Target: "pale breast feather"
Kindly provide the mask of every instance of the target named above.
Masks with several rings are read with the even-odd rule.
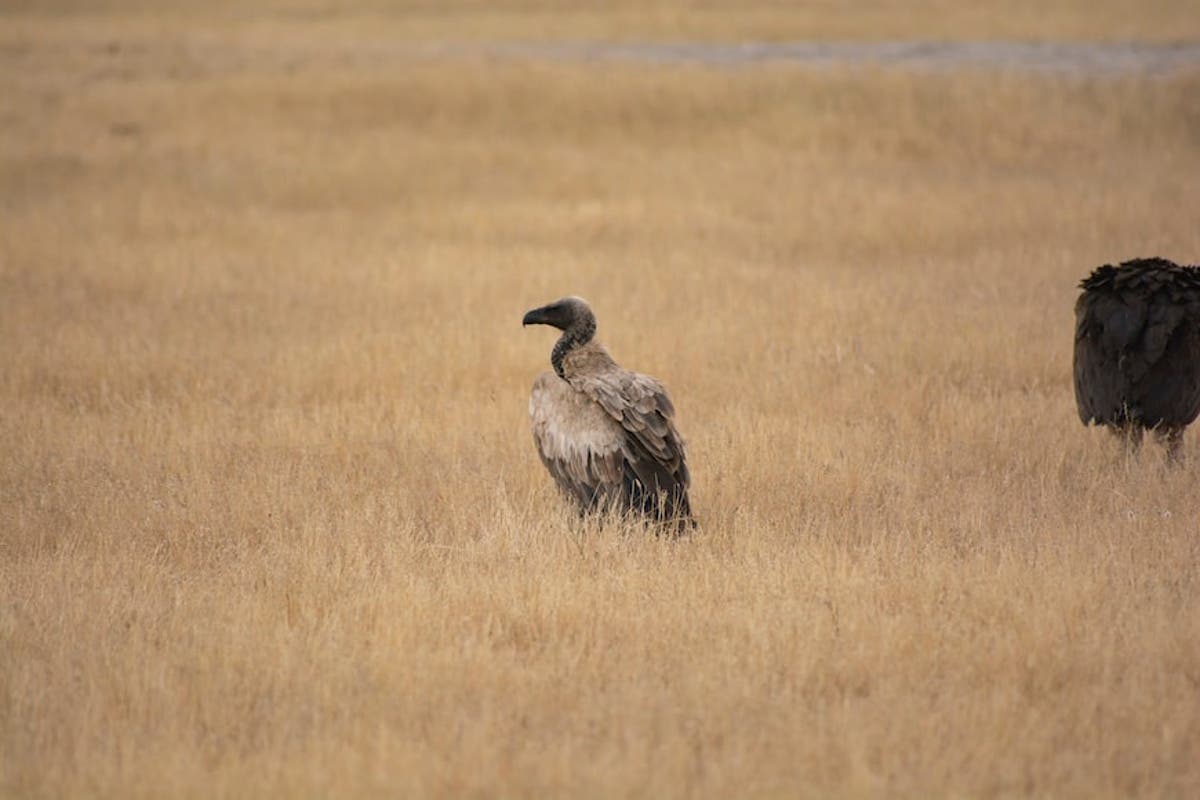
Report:
[[[530,399],[530,414],[534,439],[541,458],[561,487],[587,505],[621,488],[623,428],[593,401],[550,371],[539,376],[533,386]]]

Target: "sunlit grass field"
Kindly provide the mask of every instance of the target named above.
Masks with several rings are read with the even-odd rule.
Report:
[[[147,13],[83,18],[64,3],[0,18],[0,796],[17,797],[819,797],[924,796],[1185,797],[1200,795],[1200,433],[1186,437],[1191,458],[1172,470],[1153,446],[1128,461],[1105,433],[1078,424],[1070,380],[1075,283],[1095,265],[1141,255],[1200,262],[1200,74],[1092,78],[999,72],[818,70],[354,57],[352,39],[325,39],[323,15],[264,17],[245,41],[205,28],[180,11],[157,32]],[[579,525],[538,461],[527,425],[528,387],[547,365],[553,332],[519,325],[523,311],[569,293],[589,298],[614,357],[669,387],[689,446],[698,533],[674,542],[632,527]],[[1061,35],[1121,38],[1123,17],[1066,8],[1044,16],[1090,21]]]

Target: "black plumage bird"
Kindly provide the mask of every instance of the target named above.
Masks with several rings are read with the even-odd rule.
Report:
[[[1200,267],[1181,266],[1162,258],[1144,258],[1099,267],[1079,285],[1083,291],[1075,306],[1074,384],[1079,415],[1084,424],[1104,424],[1136,448],[1145,430],[1153,430],[1165,443],[1172,458],[1178,455],[1184,429],[1200,414]]]

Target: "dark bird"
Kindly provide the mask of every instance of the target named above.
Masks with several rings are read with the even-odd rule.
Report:
[[[553,371],[544,372],[534,381],[530,401],[531,428],[539,455],[560,488],[577,503],[582,514],[601,509],[639,513],[656,522],[672,523],[678,530],[693,525],[688,495],[690,479],[683,440],[675,426],[673,403],[657,379],[619,367],[595,337],[595,315],[584,300],[570,296],[524,314],[523,325],[546,324],[563,331],[550,354]]]
[[[1200,267],[1182,266],[1161,258],[1145,258],[1099,267],[1080,283],[1081,293],[1075,307],[1074,383],[1079,416],[1085,425],[1093,423],[1107,426],[1136,449],[1145,430],[1153,430],[1166,445],[1170,457],[1178,456],[1184,429],[1200,414]]]

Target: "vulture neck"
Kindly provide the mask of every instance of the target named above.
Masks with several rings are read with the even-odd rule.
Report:
[[[568,353],[576,348],[591,342],[596,331],[596,325],[595,320],[589,317],[576,321],[566,328],[552,350],[551,362],[555,372],[562,379],[567,380],[564,370],[564,360]]]

